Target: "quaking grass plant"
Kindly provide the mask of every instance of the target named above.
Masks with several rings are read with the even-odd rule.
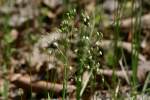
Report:
[[[102,54],[102,53],[99,46],[102,36],[102,33],[98,32],[96,28],[95,27],[95,15],[93,12],[92,16],[88,16],[88,14],[82,10],[80,11],[78,11],[74,8],[70,10],[64,15],[64,20],[63,20],[60,28],[60,32],[64,34],[66,38],[62,39],[63,40],[59,42],[59,47],[57,48],[59,51],[62,57],[61,56],[63,63],[64,61],[64,74],[63,93],[63,100],[65,100],[67,97],[67,92],[66,90],[68,78],[68,71],[69,67],[68,63],[69,59],[67,56],[67,50],[71,49],[77,56],[76,59],[77,66],[75,66],[76,68],[76,74],[75,78],[76,86],[76,99],[79,100],[80,100],[83,95],[85,89],[88,83],[88,79],[84,85],[84,82],[82,80],[83,73],[86,71],[88,71],[90,75],[89,78],[89,80],[93,80],[94,79],[93,75],[94,76],[93,72],[97,72],[95,71],[100,67],[100,63],[99,58]],[[74,22],[77,21],[76,23]],[[75,41],[77,42],[72,42]]]

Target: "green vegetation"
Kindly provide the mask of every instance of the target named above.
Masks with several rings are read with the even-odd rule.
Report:
[[[149,76],[150,78],[149,70],[142,69],[141,74],[139,71],[139,66],[145,66],[144,64],[149,61],[150,56],[149,51],[144,54],[145,48],[141,47],[141,42],[146,38],[147,26],[143,27],[142,18],[147,12],[147,6],[143,8],[143,1],[129,0],[103,0],[81,1],[73,0],[51,1],[49,2],[45,0],[34,3],[28,0],[21,3],[21,1],[7,2],[12,7],[12,11],[7,9],[0,11],[0,22],[0,53],[0,69],[2,70],[2,74],[1,78],[3,82],[2,88],[0,92],[0,97],[5,100],[10,99],[23,99],[24,96],[26,100],[30,99],[33,100],[38,98],[50,100],[54,98],[65,100],[71,99],[82,100],[90,99],[94,100],[99,99],[98,94],[102,100],[107,98],[115,100],[128,98],[136,99],[139,94],[146,95],[144,94],[149,94]],[[25,79],[20,78],[30,76],[30,81],[24,81]],[[0,4],[3,9],[4,0],[0,0]],[[59,35],[54,38],[51,34],[55,33]],[[12,77],[19,74],[22,77],[12,78]],[[146,61],[143,61],[138,57],[142,56]],[[20,91],[21,88],[23,93],[13,92],[16,91]],[[26,13],[29,9],[28,8],[32,9],[33,11]],[[124,87],[129,88],[125,92]],[[124,22],[128,22],[126,27]],[[46,83],[46,88],[42,85]],[[109,4],[115,4],[112,6]],[[16,33],[13,33],[14,29]]]

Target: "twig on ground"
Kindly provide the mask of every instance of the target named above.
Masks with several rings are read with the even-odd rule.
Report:
[[[15,74],[11,76],[10,81],[18,87],[22,88],[26,90],[30,90],[32,86],[32,91],[37,92],[48,91],[52,91],[56,93],[60,93],[63,89],[63,85],[62,84],[52,83],[44,81],[38,81],[32,82],[31,80],[32,76],[23,76],[20,74]],[[67,88],[67,92],[70,93],[74,92],[76,88],[74,85],[68,85]]]
[[[121,78],[124,79],[125,79],[125,73],[121,70],[117,71],[119,70],[112,72],[114,71],[110,69],[99,69],[98,74],[102,74],[110,77],[113,76],[113,73],[114,73],[115,76],[116,74],[116,76]],[[132,71],[126,71],[127,75],[130,76],[132,75]]]
[[[129,28],[130,29],[132,25],[132,23],[136,22],[135,21],[135,18],[127,18],[129,19],[125,19],[121,21],[121,27],[124,28]],[[150,13],[147,14],[141,17],[141,25],[143,29],[145,26],[149,26],[150,24]]]
[[[125,76],[126,81],[129,85],[130,83],[130,81],[126,72],[125,67],[124,65],[123,67],[122,59],[122,57],[119,61],[119,63],[123,72]]]
[[[131,70],[126,71],[124,70],[125,71],[121,70],[117,70],[113,72],[113,70],[109,69],[99,69],[98,74],[102,74],[110,77],[113,76],[114,73],[117,77],[123,78],[121,79],[126,79],[126,75],[129,77],[131,77],[133,73]],[[137,72],[137,77],[139,81],[139,82],[143,83],[145,80],[147,72],[150,72],[150,62],[148,61],[146,62],[142,63],[144,62],[142,62],[139,64]]]
[[[131,43],[127,42],[120,42],[122,41],[118,42],[118,47],[121,47],[126,50],[130,53],[131,53],[132,49]],[[102,40],[102,42],[100,44],[101,47],[104,48],[109,48],[112,42],[109,40]],[[145,57],[141,54],[139,54],[139,60],[143,61],[144,63],[146,61]]]

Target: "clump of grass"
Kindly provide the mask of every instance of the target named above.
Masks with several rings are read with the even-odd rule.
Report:
[[[137,1],[133,0],[132,1],[132,17],[135,17],[135,20],[131,28],[132,28],[132,53],[131,57],[132,61],[131,60],[132,66],[133,75],[131,81],[130,85],[131,84],[133,88],[133,91],[131,92],[135,93],[136,91],[138,81],[137,80],[137,75],[138,59],[139,61],[138,57],[139,53],[140,41],[141,25],[141,20],[142,6],[140,6],[138,10],[140,11],[135,13],[137,14],[133,13],[135,12],[135,2]],[[117,10],[116,17],[115,31],[114,36],[114,55],[115,53],[114,61],[114,65],[113,69],[115,72],[115,66],[117,66],[119,59],[120,58],[118,58],[120,54],[119,54],[120,52],[118,50],[118,41],[120,40],[120,36],[119,35],[121,31],[120,28],[120,20],[125,7],[124,5],[128,2],[124,1],[121,1],[123,2],[119,3],[119,6]],[[112,77],[114,77],[114,80],[113,83],[115,87],[116,80],[115,76]],[[142,1],[141,0],[139,1],[140,3],[138,4],[141,4]],[[136,95],[135,96],[136,98]]]
[[[140,45],[140,40],[141,26],[141,19],[142,7],[139,7],[137,14],[135,14],[135,22],[133,23],[132,30],[132,34],[133,32],[132,37],[132,63],[133,77],[133,86],[135,87],[137,84],[137,70],[138,62],[139,58],[138,60],[139,51],[140,47],[139,49]],[[133,9],[132,7],[133,11],[135,7],[135,1],[133,0],[132,3],[132,5]],[[143,1],[139,0],[140,4],[143,3],[141,2]]]
[[[114,31],[114,35],[113,44],[114,42],[113,49],[113,59],[112,63],[113,67],[113,73],[116,71],[117,67],[119,64],[120,54],[121,56],[120,52],[121,54],[121,50],[122,49],[118,48],[118,42],[121,40],[120,35],[121,31],[120,24],[121,19],[123,10],[124,10],[124,6],[126,3],[126,1],[122,0],[124,1],[119,2],[118,0],[119,4],[117,10],[115,14],[115,22]],[[120,81],[118,80],[117,79],[115,75],[113,74],[112,78],[112,82],[113,86],[116,86],[116,90]],[[116,91],[114,91],[113,93],[112,91],[113,98],[116,99],[117,99],[118,94],[117,96]]]
[[[141,14],[142,10],[140,5],[139,10],[140,11],[135,14],[135,2],[137,1],[133,0],[132,3],[132,18],[134,15],[135,19],[135,23],[133,23],[132,28],[132,55],[131,57],[132,61],[132,65],[133,75],[132,80],[130,84],[132,85],[134,89],[133,89],[135,92],[135,88],[137,87],[137,71],[138,61],[139,49],[140,41],[141,25],[140,27],[141,23],[140,21],[141,19]],[[118,64],[120,57],[120,53],[121,53],[119,48],[118,47],[118,42],[121,40],[120,35],[121,32],[120,27],[120,21],[123,16],[121,15],[124,15],[123,12],[125,10],[125,6],[127,2],[127,1],[124,0],[119,2],[118,8],[115,14],[115,20],[114,37],[114,47],[113,45],[114,50],[113,53],[114,58],[113,62],[111,59],[110,64],[113,65],[113,71],[117,70],[116,69],[116,66],[118,66]],[[112,86],[117,86],[116,82],[117,82],[115,75],[113,75],[113,82],[111,83],[115,84]],[[113,93],[113,97],[116,98],[117,98],[115,93]],[[140,3],[141,5],[141,0],[139,1]],[[112,54],[109,56],[112,57]]]

